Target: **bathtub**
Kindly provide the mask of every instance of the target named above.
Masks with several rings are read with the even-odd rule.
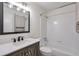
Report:
[[[51,46],[48,41],[47,39],[42,38],[40,41],[40,49],[42,47],[46,49],[46,48],[51,49],[52,49],[52,51],[50,55],[51,56],[74,56],[77,55],[73,53],[68,51],[64,51],[67,49],[68,48],[59,49],[61,48],[55,47],[51,47]],[[64,50],[64,49],[65,49],[65,50]]]
[[[60,50],[61,49],[52,48],[52,56],[71,56],[71,54],[67,52]]]
[[[43,56],[73,56],[71,53],[63,51],[59,49],[53,48],[46,46],[42,46],[43,50],[44,49],[46,50],[43,52],[40,53],[43,53]],[[46,51],[48,50],[46,49],[51,49],[52,50],[51,53],[47,53],[45,52]],[[40,46],[40,48],[41,48],[41,47]]]

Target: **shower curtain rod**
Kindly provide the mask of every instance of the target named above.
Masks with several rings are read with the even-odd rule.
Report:
[[[61,8],[74,4],[76,4],[76,2],[71,3],[66,5],[61,6],[55,9],[57,9]]]
[[[72,2],[72,3],[65,5],[59,7],[54,9],[55,10],[61,8],[74,4],[76,4],[76,2]],[[46,11],[40,14],[42,15],[50,11],[52,10],[50,10],[48,11]]]

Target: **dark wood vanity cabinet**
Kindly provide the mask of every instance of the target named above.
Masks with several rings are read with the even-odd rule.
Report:
[[[39,46],[39,42],[36,43],[31,45],[23,48],[12,53],[5,55],[8,56],[39,56],[40,54]]]

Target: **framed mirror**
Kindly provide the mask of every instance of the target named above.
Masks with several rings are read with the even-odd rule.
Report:
[[[23,9],[15,5],[11,5],[11,4],[7,2],[4,2],[2,3],[3,5],[2,4],[3,8],[2,6],[3,10],[1,11],[3,11],[2,16],[3,14],[3,17],[0,23],[2,23],[0,28],[2,28],[1,31],[2,29],[1,34],[9,34],[22,33],[29,33],[30,31],[30,12]],[[21,2],[19,3],[25,5],[24,4],[23,2],[21,3]]]

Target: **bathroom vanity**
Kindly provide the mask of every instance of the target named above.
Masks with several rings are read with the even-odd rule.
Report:
[[[39,39],[34,39],[30,38],[23,41],[24,42],[13,43],[9,43],[1,45],[0,46],[0,55],[5,56],[39,56],[40,55],[39,44]]]
[[[35,43],[29,46],[25,47],[13,52],[6,55],[7,56],[38,56],[39,54],[39,42]]]
[[[20,8],[22,9],[19,11],[16,9],[20,7],[20,6],[14,4],[14,5],[12,3],[8,2],[0,2],[0,35],[14,34],[25,33],[30,33],[30,11],[28,11],[24,8]],[[40,52],[39,47],[39,41],[41,40],[38,39],[26,38],[25,37],[23,41],[23,38],[20,42],[20,40],[16,40],[15,36],[14,38],[15,38],[13,43],[13,41],[9,43],[1,44],[0,47],[0,56],[36,56],[40,55],[40,53],[39,50]],[[26,7],[26,4],[24,3],[18,3],[18,2],[15,4],[21,4],[19,5],[24,6],[25,5]],[[10,5],[13,5],[12,9],[10,6]]]

